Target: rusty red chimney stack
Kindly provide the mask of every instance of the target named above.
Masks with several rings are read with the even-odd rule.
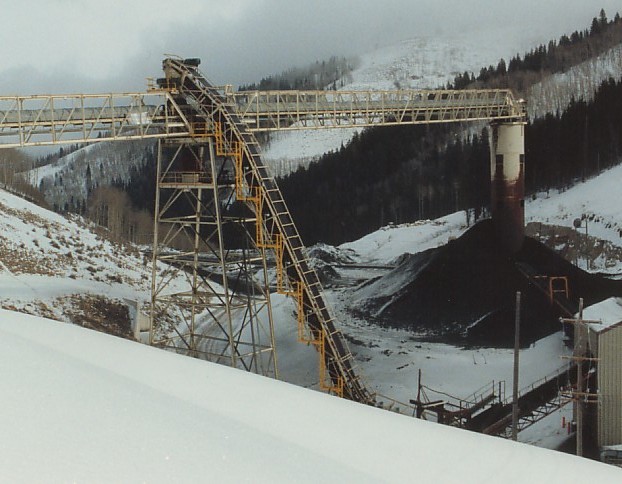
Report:
[[[493,223],[499,241],[503,248],[512,254],[520,250],[522,246],[525,234],[524,223],[524,171],[525,145],[524,140],[525,122],[512,122],[506,123],[500,122],[491,124],[491,138],[490,142],[491,164],[491,189],[492,205],[491,210]]]

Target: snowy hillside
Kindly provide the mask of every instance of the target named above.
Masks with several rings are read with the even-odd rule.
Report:
[[[508,54],[515,55],[510,45],[483,43],[473,45],[455,40],[425,39],[412,39],[398,44],[378,49],[361,56],[361,64],[352,72],[352,81],[341,89],[386,89],[435,88],[444,86],[458,74],[466,71],[477,73],[482,66],[497,65],[500,58],[508,58]],[[617,46],[592,59],[570,69],[566,72],[556,74],[531,87],[527,94],[528,115],[532,120],[546,114],[564,110],[572,99],[591,100],[601,83],[611,77],[617,80],[622,77],[622,46]],[[272,134],[272,143],[265,149],[265,156],[279,177],[300,164],[305,165],[328,151],[337,150],[351,139],[355,130],[349,129],[324,130]]]
[[[458,74],[467,71],[478,71],[483,66],[497,63],[500,58],[512,53],[509,46],[498,43],[481,43],[476,45],[461,39],[415,38],[392,45],[380,48],[360,56],[360,64],[351,74],[352,80],[340,89],[345,90],[380,90],[438,88],[444,86]],[[264,155],[279,176],[300,163],[305,164],[331,150],[336,150],[349,141],[355,131],[351,129],[341,129],[278,133],[273,134],[271,143],[266,149]]]
[[[147,315],[151,292],[152,262],[141,254],[137,246],[130,244],[120,244],[110,239],[107,231],[76,216],[67,218],[0,190],[0,308],[9,309],[84,326],[131,339],[138,335],[133,330],[137,309]],[[281,295],[273,295],[272,306],[276,321],[276,343],[282,354],[281,378],[307,387],[317,387],[317,354],[314,349],[297,343],[297,328],[294,317],[295,303]],[[180,274],[170,284],[171,291],[186,287],[185,278]],[[159,266],[159,270],[166,271],[166,266]]]
[[[622,165],[618,165],[583,183],[578,184],[563,192],[552,190],[548,193],[540,193],[531,200],[527,200],[526,211],[526,222],[540,222],[568,227],[572,227],[574,219],[581,218],[583,214],[589,218],[589,234],[622,247],[622,215],[620,211],[622,204]]]
[[[94,328],[129,338],[133,337],[131,330],[136,310],[150,300],[151,278],[151,263],[142,256],[136,246],[119,244],[109,239],[106,231],[74,216],[69,219],[0,190],[0,307],[48,317]]]
[[[556,74],[531,87],[527,95],[528,103],[528,111],[530,119],[541,117],[548,113],[562,112],[570,103],[572,99],[583,99],[587,101],[591,100],[602,82],[612,78],[618,81],[622,76],[622,44],[598,56],[570,69],[566,72]]]
[[[74,207],[80,206],[81,202],[86,202],[89,190],[101,186],[108,186],[115,182],[125,182],[129,180],[132,173],[144,165],[149,158],[153,159],[155,147],[152,141],[129,141],[131,142],[99,143],[90,144],[62,157],[52,164],[30,170],[23,175],[33,186],[40,188],[50,206],[65,207],[65,203],[70,203]]]
[[[496,64],[500,58],[507,54],[506,50],[507,46],[489,43],[476,45],[462,39],[440,38],[415,38],[392,45],[380,48],[362,55],[360,65],[351,73],[352,81],[342,89],[347,90],[382,90],[405,89],[431,89],[442,88],[458,74],[467,71],[478,70],[482,65]]]
[[[622,215],[619,209],[622,205],[622,165],[619,165],[583,183],[578,184],[563,192],[553,190],[549,193],[539,193],[532,200],[528,200],[526,206],[526,220],[528,232],[559,251],[564,250],[564,243],[577,246],[568,259],[594,272],[603,272],[622,278]],[[585,266],[585,229],[586,225],[590,261],[589,268]],[[580,230],[573,228],[573,223],[576,218],[583,219]]]
[[[2,438],[0,457],[0,480],[8,482],[233,482],[405,482],[416,478],[437,483],[527,482],[597,482],[601,484],[620,482],[620,469],[566,455],[405,417],[213,364],[165,352],[69,325],[2,310],[0,314],[0,357],[3,368],[11,368],[3,380],[8,389],[0,394]]]

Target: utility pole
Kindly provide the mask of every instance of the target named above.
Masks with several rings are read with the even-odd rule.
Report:
[[[519,414],[518,401],[519,373],[520,325],[520,315],[521,293],[519,290],[516,294],[515,332],[514,351],[513,380],[513,393],[512,416],[512,440],[517,441],[518,435],[518,412]]]
[[[418,387],[416,400],[417,404],[416,409],[416,414],[417,418],[421,418],[423,414],[423,408],[421,402],[422,376],[422,372],[421,367],[418,371]]]
[[[574,347],[572,359],[576,362],[576,369],[577,373],[576,380],[576,390],[571,394],[575,404],[576,443],[576,456],[583,456],[583,420],[584,414],[583,401],[585,396],[584,389],[584,381],[583,362],[585,358],[586,348],[585,341],[588,337],[586,323],[583,319],[583,313],[584,303],[583,298],[579,298],[579,305],[578,318],[574,319],[561,319],[562,322],[568,322],[574,325]]]
[[[575,351],[577,358],[577,387],[576,426],[576,456],[583,456],[583,388],[584,384],[583,371],[583,363],[582,359],[584,355],[583,340],[586,335],[583,334],[585,328],[583,322],[583,298],[580,298],[579,307],[579,312],[577,324],[575,328],[576,335],[575,340]]]

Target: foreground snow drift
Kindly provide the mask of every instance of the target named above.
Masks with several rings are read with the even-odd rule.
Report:
[[[0,311],[0,354],[3,379],[0,420],[1,429],[0,479],[9,482],[57,481],[234,482],[398,482],[416,478],[438,482],[580,482],[585,479],[601,483],[620,482],[621,470],[578,458],[420,421],[339,399],[228,368],[169,353],[74,326],[7,311]]]

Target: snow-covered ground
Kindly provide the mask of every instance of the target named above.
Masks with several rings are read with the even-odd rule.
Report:
[[[94,226],[90,226],[77,216],[69,219],[37,206],[16,196],[0,190],[0,260],[3,269],[0,275],[0,282],[15,287],[22,286],[24,298],[28,298],[28,287],[35,288],[41,279],[41,286],[50,287],[51,292],[58,292],[62,288],[48,282],[53,279],[63,280],[67,286],[84,284],[100,288],[106,285],[123,284],[127,287],[144,292],[150,285],[143,261],[136,247],[129,245],[123,246],[106,239],[103,232],[98,234]],[[4,291],[0,298],[6,296]]]
[[[511,395],[513,363],[513,353],[512,349],[486,348],[461,348],[446,344],[419,341],[415,335],[406,331],[382,328],[359,321],[353,321],[342,317],[340,321],[362,371],[374,392],[402,402],[407,402],[416,396],[419,370],[421,370],[423,384],[437,391],[446,393],[456,398],[465,399],[478,390],[494,382],[494,390],[498,393],[498,383],[502,385],[500,397],[505,398]],[[556,333],[538,341],[529,348],[521,350],[519,388],[524,388],[568,365],[561,357],[570,355],[570,350],[565,346],[561,333]],[[431,393],[432,400],[438,399],[440,394]]]
[[[622,215],[619,210],[622,205],[622,163],[583,183],[580,183],[565,191],[560,193],[555,189],[548,193],[540,193],[532,200],[528,200],[526,206],[526,222],[537,222],[568,227],[573,227],[573,221],[584,216],[588,218],[588,231],[589,235],[611,242],[622,247]]]
[[[460,235],[467,229],[465,212],[458,212],[435,220],[424,220],[405,224],[386,226],[355,241],[342,244],[339,248],[348,252],[350,256],[363,263],[371,263],[390,264],[398,257],[405,253],[415,253],[444,245],[451,239]]]
[[[618,208],[622,205],[622,165],[618,165],[583,183],[578,184],[563,192],[552,190],[548,193],[538,193],[533,200],[528,200],[526,206],[526,223],[530,224],[535,236],[541,237],[543,241],[559,251],[565,250],[567,246],[575,245],[574,252],[569,251],[569,258],[582,268],[595,272],[603,272],[618,278],[622,277],[622,217]],[[575,229],[573,224],[576,219],[581,219],[580,229]],[[590,260],[589,264],[585,263],[587,256]]]
[[[149,298],[150,268],[133,248],[118,246],[96,234],[77,219],[72,221],[0,191],[1,224],[3,228],[1,261],[5,268],[0,274],[0,297],[3,307],[68,320],[63,298],[75,294],[95,294],[118,299],[125,298],[143,301]],[[339,288],[331,288],[327,294],[343,331],[349,339],[359,368],[371,389],[396,400],[406,402],[416,394],[418,370],[422,369],[425,385],[463,399],[491,381],[503,381],[509,389],[512,357],[511,351],[488,348],[463,348],[418,341],[414,335],[402,331],[385,329],[352,318],[342,310],[348,294]],[[543,195],[527,202],[527,220],[570,226],[574,215],[589,207],[598,217],[590,226],[590,232],[622,246],[621,239],[614,228],[622,226],[622,221],[613,201],[622,176],[622,167],[617,168],[562,193]],[[334,249],[346,259],[359,264],[390,265],[404,253],[414,253],[444,244],[467,230],[465,213],[455,213],[439,219],[387,227]],[[277,353],[281,379],[307,387],[316,388],[318,358],[314,348],[296,343],[295,307],[293,301],[275,294],[272,301],[275,316]],[[567,353],[558,334],[538,342],[531,348],[523,350],[521,378],[521,388],[564,365],[561,356]],[[374,270],[356,269],[358,278],[367,278],[376,274]],[[352,275],[351,269],[339,269],[345,276]],[[530,441],[537,441],[542,437],[534,436]],[[34,259],[36,264],[25,264]]]
[[[1,394],[0,480],[7,482],[404,482],[414,478],[438,483],[531,482],[620,482],[621,471],[617,468],[563,454],[409,418],[199,360],[176,355],[78,327],[0,309],[0,359],[5,389]]]
[[[97,227],[76,216],[67,218],[0,190],[0,307],[82,324],[90,324],[85,316],[86,307],[97,301],[101,305],[129,307],[127,316],[121,318],[127,327],[124,334],[129,337],[129,326],[132,322],[136,309],[150,300],[151,282],[151,260],[146,260],[135,245],[116,243],[108,237],[105,230]],[[171,288],[177,288],[182,281],[172,280]]]

